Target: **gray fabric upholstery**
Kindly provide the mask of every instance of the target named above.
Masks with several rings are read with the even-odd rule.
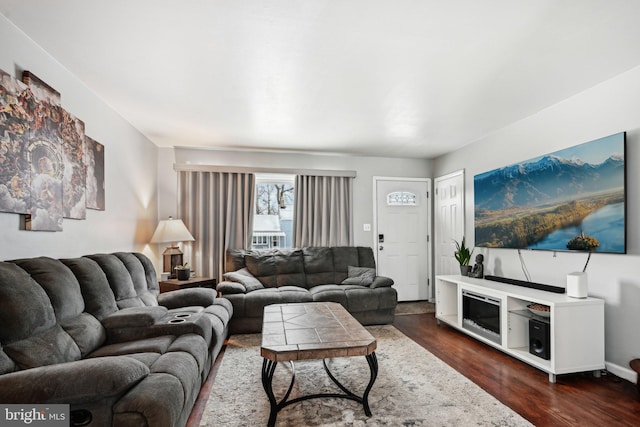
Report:
[[[110,254],[87,255],[87,257],[95,261],[104,272],[114,296],[119,309],[130,307],[140,307],[146,305],[138,298],[131,275],[121,260],[114,255]]]
[[[348,277],[341,282],[343,284],[352,284],[364,286],[370,286],[373,282],[376,275],[374,268],[366,267],[360,267],[348,266]]]
[[[61,321],[60,324],[66,333],[69,334],[79,349],[82,357],[86,357],[86,355],[103,344],[106,340],[106,333],[105,329],[98,319],[88,313],[81,313],[80,315],[67,319]]]
[[[288,250],[269,251],[248,251],[245,255],[245,262],[248,272],[262,283],[264,287],[271,288],[285,286],[297,286],[301,283],[305,283],[305,275],[301,249]]]
[[[272,304],[320,301],[337,302],[341,304],[360,321],[365,325],[392,323],[394,318],[394,310],[397,303],[397,294],[392,279],[375,275],[375,262],[372,249],[364,247],[309,247],[301,249],[249,250],[245,251],[236,249],[227,251],[226,266],[238,269],[225,274],[225,277],[233,280],[242,279],[250,274],[252,279],[262,284],[263,288],[255,287],[250,289],[241,282],[230,281],[226,280],[218,284],[217,289],[233,306],[234,315],[230,322],[230,332],[235,333],[253,333],[261,331],[264,306]],[[351,282],[347,280],[350,270],[354,278]]]
[[[142,293],[146,297],[146,293],[141,288],[140,277],[133,276],[119,257],[112,254],[97,254],[86,256],[97,262],[106,274],[110,286],[115,297],[118,308],[137,307],[148,305],[146,302],[153,304],[153,299],[141,298],[138,293]]]
[[[71,270],[58,260],[42,257],[40,258],[17,260],[13,262],[29,273],[32,278],[45,290],[53,307],[58,320],[76,316],[83,312],[85,308],[83,299],[78,281]]]
[[[112,329],[117,328],[140,327],[151,326],[167,315],[168,309],[165,307],[156,306],[158,307],[133,307],[120,310],[102,321],[104,327]]]
[[[114,295],[110,287],[105,273],[95,261],[85,257],[72,259],[62,259],[61,262],[65,264],[74,274],[79,283],[84,298],[86,311],[100,320],[118,310]]]
[[[215,303],[217,294],[215,290],[208,288],[190,288],[186,289],[182,289],[162,294],[158,296],[158,303],[170,309],[174,308],[190,306],[202,306],[206,307]]]
[[[218,284],[216,288],[218,292],[227,296],[231,294],[243,294],[247,292],[246,287],[242,283],[236,282],[227,281],[223,281]]]
[[[335,270],[332,250],[328,247],[310,247],[303,250],[304,263],[307,281],[302,286],[308,289],[319,285],[336,283],[335,278]]]
[[[26,271],[11,263],[1,262],[0,267],[0,292],[0,325],[4,325],[0,329],[0,340],[5,350],[7,346],[13,343],[43,332],[53,327],[56,321],[53,307],[44,289],[33,280]]]
[[[142,254],[120,252],[113,254],[100,254],[72,259],[57,260],[43,257],[0,262],[0,403],[42,404],[47,403],[68,403],[72,411],[85,410],[91,412],[92,420],[89,426],[150,426],[169,427],[184,426],[200,390],[228,334],[233,307],[229,300],[217,298],[215,290],[196,288],[160,294],[155,270],[150,260]]]
[[[231,272],[225,273],[223,276],[226,281],[236,282],[241,284],[246,292],[250,292],[255,290],[264,288],[264,285],[250,273],[246,267],[239,270]],[[242,287],[238,289],[242,291]]]
[[[23,403],[30,402],[80,404],[90,401],[98,401],[106,397],[120,395],[128,390],[149,374],[149,368],[141,362],[125,356],[91,359],[24,370],[10,374],[0,376],[0,395],[3,403]]]

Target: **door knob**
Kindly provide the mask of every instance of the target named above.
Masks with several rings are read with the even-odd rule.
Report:
[[[383,246],[379,246],[379,250],[383,250],[385,248]]]

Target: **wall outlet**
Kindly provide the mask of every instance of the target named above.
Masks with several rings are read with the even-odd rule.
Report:
[[[363,224],[363,231],[371,231],[371,224]]]

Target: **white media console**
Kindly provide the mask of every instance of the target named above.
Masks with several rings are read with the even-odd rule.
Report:
[[[555,382],[558,374],[593,371],[596,376],[605,368],[604,351],[604,300],[589,297],[581,299],[572,298],[567,295],[481,279],[453,275],[451,276],[436,276],[436,319],[461,331],[518,359],[548,373],[550,382]],[[499,315],[498,319],[500,333],[493,336],[491,331],[483,331],[475,332],[466,327],[467,320],[463,321],[463,293],[488,297],[494,305],[499,306]],[[541,322],[549,326],[544,326],[548,338],[549,346],[544,357],[530,352],[530,323],[540,326]],[[541,317],[534,314],[526,307],[533,303],[541,304],[549,307],[549,318]]]

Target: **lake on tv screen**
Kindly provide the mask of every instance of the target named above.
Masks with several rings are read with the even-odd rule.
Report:
[[[596,238],[601,243],[596,252],[623,253],[625,249],[625,232],[624,203],[617,203],[615,204],[607,205],[593,212],[585,218],[579,226],[574,226],[561,229],[550,234],[542,240],[529,246],[528,249],[556,250],[567,250],[566,246],[568,241],[577,236],[582,232],[589,236]]]

